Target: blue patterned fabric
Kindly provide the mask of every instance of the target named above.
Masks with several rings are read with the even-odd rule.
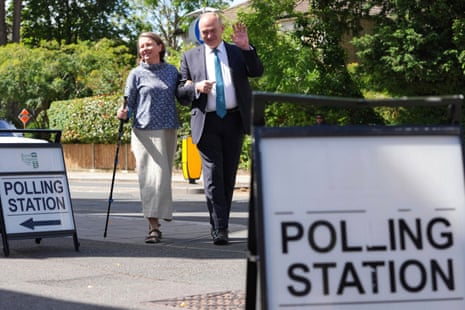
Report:
[[[155,130],[171,128],[179,128],[179,121],[175,102],[175,93],[179,77],[177,69],[172,65],[167,63],[151,64],[140,63],[138,67],[132,69],[128,76],[124,93],[128,100],[129,117],[133,117],[133,127],[143,129],[150,129]]]

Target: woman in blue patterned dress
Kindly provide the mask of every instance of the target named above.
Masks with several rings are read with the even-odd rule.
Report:
[[[166,63],[164,59],[165,51],[165,46],[160,37],[153,32],[141,33],[138,39],[138,55],[139,65],[131,70],[127,78],[124,94],[127,98],[127,108],[121,107],[117,113],[118,120],[126,120],[132,117],[131,149],[135,157],[139,183],[141,200],[144,217],[148,219],[149,225],[149,231],[145,243],[158,243],[162,236],[160,229],[160,219],[170,221],[172,217],[172,201],[171,180],[179,122],[175,102],[175,98],[182,100],[180,94],[176,92],[179,81],[179,74],[175,66]]]

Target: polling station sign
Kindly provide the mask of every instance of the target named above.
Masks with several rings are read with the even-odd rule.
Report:
[[[0,155],[2,159],[0,163],[0,231],[2,238],[4,255],[9,257],[9,240],[16,239],[35,239],[36,243],[40,243],[42,238],[72,235],[76,251],[80,248],[75,227],[74,219],[62,149],[57,139],[53,142],[23,137],[8,136],[0,138]],[[52,133],[56,131],[46,131]]]
[[[33,176],[0,176],[0,192],[3,214],[5,221],[6,232],[12,234],[50,231],[61,230],[73,230],[74,228],[70,198],[66,178],[62,175],[37,175]]]
[[[259,242],[261,302],[264,309],[393,309],[465,309],[465,194],[462,137],[459,127],[336,127],[326,128],[256,128],[254,151],[256,187],[257,231]]]

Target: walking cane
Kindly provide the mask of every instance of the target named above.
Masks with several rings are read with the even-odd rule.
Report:
[[[120,122],[118,132],[118,137],[117,141],[116,152],[114,162],[114,167],[112,177],[110,192],[108,201],[108,205],[106,221],[104,233],[104,238],[106,238],[110,212],[111,205],[113,201],[113,193],[115,178],[116,171],[118,163],[119,149],[120,149],[121,141],[123,133],[123,129],[125,121],[124,120],[120,120]],[[127,98],[128,97],[124,96],[123,106],[123,110],[127,105]]]

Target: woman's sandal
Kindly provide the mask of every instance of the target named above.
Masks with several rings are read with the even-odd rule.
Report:
[[[159,243],[161,238],[162,238],[162,234],[160,230],[158,229],[153,229],[151,230],[150,230],[146,238],[145,239],[145,243]]]

